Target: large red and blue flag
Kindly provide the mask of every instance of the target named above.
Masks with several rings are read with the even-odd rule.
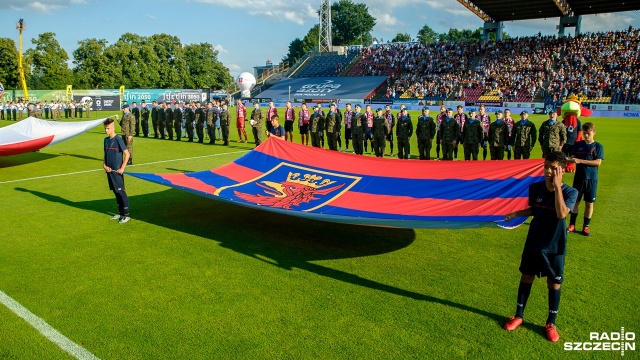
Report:
[[[507,222],[503,221],[505,214],[528,207],[528,189],[530,184],[543,180],[543,160],[483,161],[460,162],[448,161],[420,161],[374,158],[325,150],[270,138],[261,145],[233,162],[215,169],[195,173],[150,174],[132,173],[133,176],[234,204],[295,216],[325,221],[364,225],[409,228],[463,228],[489,226],[515,227],[523,223],[527,218],[520,218]]]

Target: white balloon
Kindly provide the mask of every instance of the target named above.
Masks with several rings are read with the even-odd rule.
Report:
[[[241,91],[241,96],[244,98],[250,98],[251,94],[250,92],[252,88],[256,85],[256,80],[253,74],[247,72],[243,72],[237,77],[236,82]]]

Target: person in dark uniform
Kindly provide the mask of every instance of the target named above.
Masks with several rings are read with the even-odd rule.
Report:
[[[453,155],[456,160],[457,160],[458,156],[458,146],[460,141],[462,137],[462,133],[464,129],[464,126],[468,118],[467,116],[468,115],[463,112],[463,108],[462,105],[458,105],[457,108],[457,112],[454,116],[454,121],[455,119],[458,123],[460,131],[459,137],[458,141],[454,147],[453,151]]]
[[[317,104],[314,112],[311,116],[309,123],[309,130],[311,138],[312,146],[318,148],[322,147],[321,144],[321,135],[324,131],[324,117],[321,112],[321,109]]]
[[[174,109],[173,110],[172,114],[173,120],[173,125],[175,133],[176,136],[175,141],[181,141],[182,133],[182,119],[183,115],[182,110],[179,105],[180,104],[176,104]]]
[[[395,125],[395,118],[391,111],[391,106],[386,104],[385,108],[385,112],[383,116],[385,117],[389,131],[386,140],[389,142],[390,146],[390,151],[389,156],[393,156],[394,146],[394,141],[393,132]]]
[[[260,105],[257,101],[253,103],[254,110],[252,110],[250,123],[252,127],[252,130],[256,147],[262,143],[262,132],[263,116],[261,108],[260,110]]]
[[[139,138],[140,130],[140,110],[137,106],[137,102],[132,102],[131,107],[131,112],[133,115],[136,121],[135,130],[135,136]]]
[[[227,104],[226,103],[222,105],[222,108],[220,112],[220,125],[222,133],[222,136],[223,146],[228,146],[229,144],[230,126],[230,115],[229,113]]]
[[[476,109],[471,109],[466,123],[462,133],[462,139],[465,161],[474,160],[478,160],[478,154],[484,138],[484,132],[481,124],[476,117]]]
[[[518,328],[523,322],[524,312],[535,277],[547,277],[548,297],[549,310],[545,328],[546,336],[549,341],[558,342],[559,336],[555,324],[559,306],[561,291],[561,285],[564,280],[564,268],[567,239],[566,217],[575,205],[579,191],[562,183],[562,178],[566,165],[566,157],[562,152],[556,151],[547,155],[544,164],[544,171],[545,181],[534,183],[529,186],[529,207],[506,215],[504,220],[509,221],[519,217],[533,216],[529,228],[520,263],[521,278],[517,294],[517,303],[515,315],[509,318],[504,326],[506,330],[512,331]]]
[[[440,159],[441,143],[439,140],[440,138],[440,126],[443,120],[446,118],[447,114],[446,107],[445,105],[441,105],[439,114],[436,117],[436,128],[437,132],[436,139],[436,159]]]
[[[154,138],[159,138],[159,110],[156,99],[152,103],[151,115],[153,131],[154,131]]]
[[[165,127],[167,134],[167,139],[169,140],[173,140],[173,111],[171,107],[171,102],[166,102],[165,115]]]
[[[29,102],[27,106],[28,113],[28,117],[34,117],[40,119],[42,119],[42,111],[38,109],[34,103],[33,102]]]
[[[187,134],[188,140],[188,142],[193,142],[194,138],[194,133],[195,111],[195,104],[189,103],[190,102],[185,102],[186,107],[185,108],[185,115],[184,113],[185,121],[185,126]]]
[[[508,137],[508,127],[505,121],[503,121],[503,113],[501,110],[497,110],[495,114],[496,116],[496,120],[490,124],[488,139],[489,143],[488,143],[490,152],[491,160],[503,160],[505,151],[509,142]]]
[[[377,115],[374,119],[372,129],[373,141],[372,145],[374,153],[376,157],[383,157],[386,145],[386,139],[389,132],[387,121],[383,115],[383,109],[378,107],[377,111]]]
[[[84,104],[79,102],[79,103],[76,104],[76,111],[78,115],[79,113],[79,118],[83,118]]]
[[[158,122],[159,138],[161,139],[165,139],[165,114],[166,104],[165,102],[161,102],[158,109]]]
[[[340,132],[341,126],[341,119],[340,115],[336,110],[336,106],[333,102],[330,106],[330,109],[325,119],[325,127],[329,149],[336,151],[338,150],[338,140]]]
[[[48,102],[46,100],[43,105],[43,110],[42,108],[45,118],[45,119],[49,119],[50,110],[50,106]]]
[[[549,111],[549,118],[540,125],[538,136],[539,134],[538,140],[540,144],[544,159],[549,152],[557,151],[561,151],[567,139],[567,132],[565,126],[561,121],[557,121],[557,112],[553,111]]]
[[[215,144],[216,136],[215,130],[216,126],[216,122],[219,121],[218,114],[212,102],[209,102],[207,105],[206,119],[207,127],[207,132],[209,139],[209,144]]]
[[[204,143],[204,125],[206,121],[206,115],[204,110],[199,102],[196,102],[195,118],[196,122],[196,131],[198,138],[198,143]]]
[[[440,125],[440,130],[438,133],[438,139],[441,145],[442,153],[443,155],[442,160],[453,160],[453,149],[457,143],[460,134],[459,127],[458,123],[453,119],[453,110],[449,107],[446,112],[446,117],[442,121]]]
[[[356,104],[354,113],[351,120],[351,134],[353,145],[354,153],[358,155],[363,155],[363,147],[364,135],[366,131],[366,117],[361,111],[362,109],[360,104]]]
[[[129,203],[125,188],[124,177],[124,171],[129,159],[130,154],[122,138],[115,133],[115,126],[113,118],[107,118],[103,123],[107,137],[104,140],[104,148],[103,167],[106,173],[110,190],[112,190],[116,198],[118,205],[118,213],[110,218],[112,220],[119,220],[120,225],[130,221],[129,212]]]
[[[398,144],[398,159],[410,159],[410,138],[413,134],[413,124],[407,109],[404,109],[400,118],[397,119],[396,124],[396,136]]]
[[[432,141],[436,134],[436,127],[435,122],[433,118],[429,116],[429,107],[424,107],[422,111],[422,115],[418,118],[416,126],[416,133],[418,145],[419,155],[419,160],[430,160],[430,151],[432,147]]]
[[[140,109],[141,117],[141,124],[143,135],[146,139],[149,135],[149,116],[150,114],[149,109],[144,99],[141,102],[141,111]]]
[[[527,110],[520,112],[521,120],[515,123],[512,134],[512,142],[514,153],[514,159],[529,159],[531,150],[533,149],[537,139],[537,130],[535,124],[528,119],[528,114]]]

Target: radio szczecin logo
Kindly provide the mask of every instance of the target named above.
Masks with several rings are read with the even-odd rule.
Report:
[[[626,351],[636,351],[636,336],[635,332],[626,332],[623,326],[619,332],[589,332],[589,341],[581,342],[564,342],[564,350],[569,351],[620,351],[623,357]]]

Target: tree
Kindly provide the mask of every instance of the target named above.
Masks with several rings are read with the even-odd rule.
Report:
[[[319,46],[319,33],[320,29],[318,23],[311,28],[305,36],[303,40],[302,39],[303,44],[302,48],[304,52],[302,53],[304,54],[312,50],[317,50]]]
[[[0,38],[0,64],[4,64],[0,68],[0,79],[5,87],[5,88],[10,89],[21,87],[20,83],[20,79],[18,71],[18,53],[15,42],[9,38]]]
[[[155,34],[148,39],[152,45],[159,62],[159,66],[157,70],[160,77],[157,82],[160,88],[182,88],[184,78],[188,76],[188,70],[186,62],[183,55],[183,49],[180,38],[166,34]]]
[[[135,34],[124,33],[117,42],[109,46],[105,51],[105,55],[113,68],[115,77],[113,78],[114,88],[124,85],[128,88],[152,88],[157,87],[160,79],[159,68],[160,70],[160,62],[153,45],[148,39]]]
[[[303,49],[303,41],[299,38],[295,38],[289,45],[289,50],[286,56],[282,59],[282,63],[286,61],[291,65],[295,64],[305,53]]]
[[[411,36],[407,33],[403,33],[405,34],[398,33],[392,40],[392,42],[410,42],[411,40]]]
[[[332,41],[333,45],[346,46],[364,43],[365,37],[368,34],[372,42],[370,34],[376,23],[376,19],[369,14],[368,7],[364,4],[356,4],[349,0],[341,0],[331,5],[332,33]]]
[[[52,32],[46,32],[39,35],[37,39],[31,39],[36,48],[26,50],[25,54],[29,58],[31,74],[32,75],[28,83],[30,88],[43,89],[63,89],[69,84],[72,78],[72,73],[67,64],[69,58],[65,50],[63,49],[55,38],[56,34]]]
[[[119,86],[113,80],[119,77],[118,71],[106,55],[107,43],[106,39],[85,39],[78,42],[79,46],[73,53],[74,58],[73,62],[75,66],[73,69],[74,77],[74,86],[78,88],[88,89],[113,88]]]
[[[430,44],[434,43],[438,41],[438,33],[437,33],[427,25],[424,25],[422,29],[420,29],[417,35],[417,38],[420,43],[425,44]]]
[[[184,79],[181,88],[199,89],[211,87],[217,89],[225,89],[230,88],[233,83],[233,78],[230,76],[228,68],[218,61],[217,57],[218,53],[210,43],[201,43],[199,44],[193,44],[185,45],[183,49],[184,56],[184,60],[187,66],[188,75]]]

